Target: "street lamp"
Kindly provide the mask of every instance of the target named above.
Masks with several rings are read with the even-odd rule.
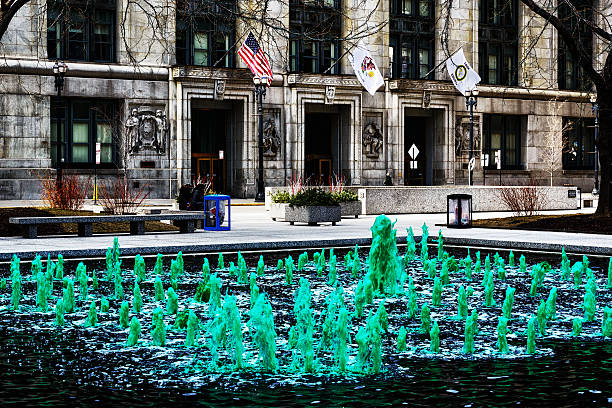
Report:
[[[473,159],[473,110],[477,105],[477,99],[479,92],[477,88],[475,88],[467,92],[466,99],[466,108],[468,108],[470,112],[470,141],[469,154],[468,171],[469,169],[468,184],[473,186],[473,179],[472,175],[474,166]]]
[[[268,79],[266,76],[259,77],[255,76],[253,79],[255,86],[255,93],[257,100],[258,130],[258,154],[259,164],[257,186],[257,190],[255,198],[255,202],[265,202],[264,182],[263,177],[264,179],[263,144],[263,111],[262,102],[265,97]]]
[[[64,80],[65,74],[68,68],[64,61],[60,62],[56,60],[53,68],[53,72],[55,79],[55,87],[57,91],[57,95],[58,99],[61,98],[61,93],[64,86]],[[56,153],[57,175],[57,182],[61,184],[62,176],[62,167],[61,160],[62,162],[61,125],[61,119],[59,114],[57,118],[56,139]]]
[[[597,102],[597,95],[590,95],[590,101],[592,105],[592,110],[595,115],[594,124],[595,124],[594,137],[594,186],[592,192],[593,195],[598,195],[599,193],[598,166],[599,168],[598,157],[598,144],[599,122],[599,106]]]

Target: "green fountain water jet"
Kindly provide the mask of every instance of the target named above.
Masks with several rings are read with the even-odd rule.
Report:
[[[80,300],[86,301],[88,297],[88,277],[85,264],[82,262],[80,262],[77,268],[77,273],[79,284]]]
[[[406,341],[407,339],[407,332],[406,327],[402,326],[399,331],[397,339],[397,343],[396,348],[397,352],[401,352],[406,351],[407,347]]]
[[[60,254],[59,253],[57,262],[55,268],[55,278],[59,280],[63,280],[64,259],[62,254]]]
[[[467,318],[468,311],[467,298],[466,292],[464,287],[462,284],[459,288],[457,300],[458,308],[458,318],[462,319],[462,320]]]
[[[74,286],[73,281],[69,278],[65,278],[65,283],[66,287],[63,291],[63,301],[64,309],[66,313],[72,313],[75,309]]]
[[[424,223],[422,227],[422,234],[420,243],[421,247],[421,251],[420,255],[422,260],[428,259],[428,248],[427,243],[429,235],[429,230],[426,224]]]
[[[506,288],[506,292],[505,297],[502,308],[503,314],[503,318],[504,316],[507,320],[511,318],[511,313],[514,301],[515,288],[509,286],[507,287]]]
[[[126,342],[126,347],[131,347],[135,346],[138,342],[141,331],[141,325],[138,319],[134,316],[133,316],[130,322],[130,326],[128,338]]]
[[[145,280],[146,280],[145,266],[145,262],[143,257],[139,254],[135,256],[135,260],[133,272],[137,279],[137,282],[141,282]]]
[[[348,356],[348,343],[350,319],[348,310],[343,305],[338,312],[338,317],[334,326],[335,341],[334,344],[334,354],[335,368],[338,372],[342,372],[346,371]]]
[[[164,291],[162,282],[159,275],[155,278],[154,286],[155,292],[155,301],[165,301],[165,293]]]
[[[165,346],[166,340],[166,328],[163,321],[163,310],[158,307],[153,311],[152,326],[152,337],[153,345],[158,346]]]
[[[444,251],[443,246],[443,236],[440,228],[439,230],[437,244],[438,253],[437,258],[440,262],[442,260]]]
[[[211,275],[209,282],[210,292],[210,298],[208,303],[209,305],[209,315],[214,316],[216,310],[221,308],[221,287],[222,285],[221,278],[217,276],[217,273]]]
[[[242,325],[240,319],[240,314],[236,302],[236,297],[228,295],[224,298],[223,310],[225,325],[228,331],[227,342],[228,351],[232,358],[235,370],[240,370],[243,366],[243,360],[244,348],[242,330]]]
[[[487,276],[487,280],[484,288],[485,300],[484,305],[487,307],[491,307],[495,305],[496,304],[494,298],[493,300],[494,290],[494,282],[493,275],[490,271]]]
[[[265,273],[265,265],[264,260],[262,255],[260,255],[258,262],[256,271],[258,276],[263,276]]]
[[[94,290],[98,290],[99,286],[99,282],[97,278],[96,270],[94,269],[92,272],[92,289]]]
[[[442,266],[440,274],[440,278],[442,285],[446,285],[450,284],[450,280],[448,267],[448,263],[446,261],[442,263]]]
[[[329,350],[332,345],[337,312],[344,305],[343,292],[343,288],[339,286],[327,296],[325,300],[326,307],[322,312],[320,316],[318,326],[320,325],[321,329],[321,334],[319,343],[317,349],[317,354],[322,350]],[[320,319],[324,319],[322,324],[320,324]]]
[[[611,290],[612,286],[612,256],[609,261],[607,279],[607,283],[606,287]]]
[[[407,231],[407,240],[406,251],[404,256],[404,260],[407,261],[414,261],[415,259],[416,249],[416,245],[413,231],[411,226]],[[405,265],[407,265],[407,262],[404,262]]]
[[[134,285],[133,292],[133,306],[134,312],[139,313],[141,312],[143,304],[143,301],[141,291],[138,283],[137,281]]]
[[[469,281],[473,280],[472,279],[472,259],[468,254],[464,260],[465,274],[466,279]],[[480,264],[478,260],[478,269],[480,268]]]
[[[256,277],[255,273],[251,273],[250,284],[250,307],[252,308],[255,303],[256,300],[260,293],[259,287],[256,283]]]
[[[180,264],[175,260],[171,260],[170,277],[171,282],[176,282],[180,279],[181,273]]]
[[[440,341],[439,336],[440,330],[437,321],[434,321],[431,329],[429,333],[430,337],[430,351],[434,353],[439,353],[440,349]]]
[[[253,307],[249,313],[250,318],[247,324],[251,331],[252,339],[256,346],[259,352],[258,360],[261,368],[265,371],[271,371],[273,372],[278,370],[278,361],[276,357],[276,334],[274,324],[272,308],[265,294],[261,294],[257,299]]]
[[[208,280],[210,276],[210,267],[209,260],[205,257],[203,261],[202,269],[203,277],[206,280]]]
[[[109,312],[110,308],[110,304],[108,300],[105,296],[102,296],[101,299],[101,306],[100,308],[101,312]]]
[[[85,327],[95,327],[97,324],[98,320],[96,303],[94,299],[90,304],[90,306],[87,321],[86,319]]]
[[[607,337],[612,337],[612,308],[606,306],[604,309],[602,323],[602,336]]]
[[[238,276],[238,268],[233,264],[235,263],[231,262],[229,264],[228,271],[228,275],[231,276]]]
[[[482,287],[486,285],[486,282],[491,271],[491,265],[490,256],[488,253],[485,259],[484,274],[482,283]]]
[[[430,309],[428,305],[424,304],[421,309],[420,317],[421,321],[421,331],[424,333],[429,333],[429,332],[431,328],[431,320]]]
[[[377,314],[370,313],[367,319],[366,326],[359,329],[355,338],[358,345],[358,352],[354,367],[355,371],[362,373],[372,373],[376,374],[380,372],[382,367],[382,353],[381,336],[382,328]]]
[[[583,267],[582,262],[576,262],[572,267],[571,271],[574,279],[574,285],[577,290],[582,284],[582,279]]]
[[[119,300],[123,299],[124,297],[124,293],[122,281],[121,268],[121,262],[119,262],[115,264],[115,270],[113,275],[114,287],[114,297]]]
[[[189,347],[197,345],[197,338],[199,334],[199,320],[191,308],[188,313],[187,328],[186,338],[185,342],[185,346]]]
[[[167,299],[166,310],[167,314],[172,315],[176,315],[178,311],[178,297],[175,291],[172,287],[170,287],[167,292]]]
[[[499,352],[503,354],[508,354],[509,350],[507,339],[508,330],[507,325],[509,320],[501,315],[498,319],[497,334],[497,340],[496,345]]]
[[[327,284],[331,286],[335,286],[337,282],[337,278],[336,255],[331,254],[333,255],[330,255],[329,264],[329,268],[328,279]]]
[[[294,264],[293,260],[291,256],[289,256],[289,257],[285,259],[285,280],[287,285],[292,285],[293,279],[293,274]]]
[[[500,258],[500,262],[497,267],[498,277],[501,281],[505,281],[506,277],[506,272],[504,262],[504,260]]]
[[[547,269],[547,265],[549,269],[551,267],[546,263],[543,262],[538,264],[534,265],[531,271],[532,276],[532,280],[530,290],[530,296],[537,296],[537,290],[542,284],[544,280]]]
[[[527,334],[527,353],[530,354],[535,354],[536,350],[536,346],[535,342],[536,336],[536,331],[535,327],[536,323],[536,319],[533,317],[531,317],[528,323]]]
[[[299,255],[297,269],[299,271],[303,271],[305,265],[307,264],[308,260],[308,253],[306,252],[304,252]]]
[[[574,336],[580,336],[582,328],[582,320],[579,318],[574,318],[572,321],[572,331],[571,335]]]
[[[7,283],[6,278],[2,278],[0,281],[0,290],[5,291],[7,288]]]
[[[248,268],[245,260],[240,251],[238,251],[237,265],[238,269],[238,283],[245,284],[247,283],[248,275]]]
[[[511,250],[509,254],[508,262],[508,266],[510,267],[514,267],[515,265],[515,257],[513,251]]]
[[[282,271],[284,268],[284,263],[282,259],[278,259],[277,266],[277,271]]]
[[[441,306],[442,284],[442,283],[439,277],[435,277],[432,292],[432,305],[435,306]]]
[[[354,295],[355,313],[355,317],[363,317],[363,311],[364,305],[366,301],[366,296],[364,287],[363,280],[360,280],[357,285],[355,291]]]
[[[547,299],[545,308],[546,316],[547,320],[556,320],[557,317],[556,312],[557,289],[556,287],[555,287],[554,286],[551,290]]]
[[[583,302],[584,316],[584,320],[589,322],[594,320],[596,308],[596,293],[597,289],[595,280],[596,279],[592,278],[587,281],[586,289]]]
[[[465,328],[464,333],[464,345],[462,350],[464,354],[473,354],[475,350],[474,345],[474,338],[478,330],[477,325],[477,316],[475,313],[476,309],[473,309],[472,315],[466,320]]]
[[[123,329],[127,328],[129,324],[129,302],[125,300],[121,303],[121,304],[119,312],[119,326]]]
[[[218,255],[217,269],[224,269],[224,260],[223,255],[224,254],[220,253]]]
[[[48,297],[47,280],[42,272],[38,272],[36,279],[37,287],[37,294],[36,303],[39,310],[46,312],[48,307]]]
[[[546,335],[546,328],[547,324],[546,315],[546,305],[544,300],[541,300],[537,310],[537,321],[539,333],[542,337]]]
[[[570,277],[571,269],[570,262],[568,258],[564,247],[562,247],[561,267],[560,268],[561,273],[563,281],[564,280],[568,280]]]
[[[31,272],[32,278],[34,281],[37,277],[39,272],[42,272],[42,263],[41,256],[37,254],[31,264]]]
[[[409,282],[408,299],[407,304],[408,316],[407,314],[408,319],[412,319],[416,316],[417,312],[417,295],[414,286],[412,282],[412,277],[409,278]]]
[[[55,309],[55,323],[53,323],[57,326],[64,326],[65,322],[64,315],[65,311],[64,310],[63,300],[60,299],[56,304]]]
[[[395,294],[397,289],[397,282],[401,275],[402,268],[398,254],[396,242],[396,230],[393,228],[395,224],[389,218],[384,215],[379,215],[371,228],[372,236],[372,243],[369,254],[368,261],[368,275],[373,285],[373,288],[381,293],[388,294]]]
[[[153,273],[156,277],[159,277],[164,275],[163,266],[163,255],[160,253],[158,253],[156,258],[156,262],[154,266]]]
[[[302,372],[314,372],[314,320],[312,311],[310,307],[312,294],[310,289],[310,285],[307,279],[303,277],[300,279],[299,286],[295,294],[294,313],[296,320],[296,330],[298,338],[296,347],[298,351],[293,353],[293,362],[292,366],[296,368],[300,368]]]

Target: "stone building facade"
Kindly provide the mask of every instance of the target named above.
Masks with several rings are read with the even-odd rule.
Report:
[[[395,185],[467,184],[470,118],[465,98],[455,90],[442,64],[450,52],[461,49],[483,79],[474,116],[474,184],[509,184],[534,176],[554,185],[575,184],[590,192],[593,185],[593,117],[587,89],[552,28],[516,0],[504,9],[489,1],[454,1],[449,25],[445,25],[445,2],[424,0],[296,0],[271,2],[268,12],[285,30],[248,26],[239,12],[212,11],[215,24],[187,18],[186,3],[160,0],[147,3],[154,9],[146,10],[124,0],[89,0],[70,9],[40,0],[32,0],[19,11],[1,40],[0,81],[0,199],[39,199],[41,178],[55,175],[58,128],[63,149],[60,160],[65,173],[108,180],[126,172],[133,187],[150,189],[152,198],[174,198],[181,185],[212,177],[214,190],[242,197],[255,196],[258,162],[257,111],[252,75],[236,53],[249,30],[260,33],[259,42],[271,60],[274,77],[264,100],[264,181],[267,186],[283,185],[298,176],[325,184],[338,174],[350,185],[381,185],[389,172]],[[359,39],[369,48],[386,81],[373,97],[356,80],[349,60],[352,47]],[[311,15],[329,16],[326,34],[312,40],[305,34]],[[61,98],[54,87],[53,66],[56,60],[65,60],[68,66]],[[592,55],[602,67],[604,45],[591,35]],[[258,2],[214,2],[242,12]],[[501,151],[501,171],[494,162],[495,150]],[[489,168],[482,168],[480,157],[489,153]],[[101,143],[100,164],[96,164],[96,142]],[[409,150],[414,144],[420,153],[411,159]],[[71,23],[71,18],[82,20],[78,26]]]

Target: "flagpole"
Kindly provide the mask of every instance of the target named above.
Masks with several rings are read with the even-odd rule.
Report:
[[[462,46],[461,46],[452,53],[451,52],[450,56],[445,59],[441,62],[439,64],[424,75],[423,74],[423,78],[427,78],[426,77],[448,61],[452,56],[462,48]]]

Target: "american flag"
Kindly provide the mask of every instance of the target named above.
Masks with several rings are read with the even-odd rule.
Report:
[[[269,87],[271,83],[273,74],[272,73],[271,66],[263,51],[260,47],[256,39],[250,31],[244,43],[238,51],[238,53],[242,59],[248,66],[254,74],[255,76],[260,78],[266,76]]]

